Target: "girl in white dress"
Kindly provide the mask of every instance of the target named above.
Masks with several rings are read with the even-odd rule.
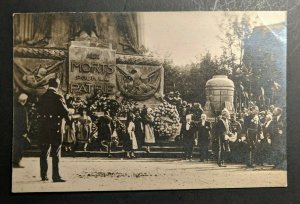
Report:
[[[138,149],[137,140],[136,141],[135,130],[135,125],[133,121],[134,121],[134,116],[135,115],[131,114],[127,117],[126,126],[127,133],[126,135],[124,145],[124,149],[126,152],[126,158],[135,158],[134,151]]]

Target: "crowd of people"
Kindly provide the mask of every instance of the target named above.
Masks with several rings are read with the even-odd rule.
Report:
[[[125,158],[136,158],[135,151],[144,149],[149,154],[151,144],[156,143],[159,132],[155,130],[155,110],[147,106],[139,107],[133,100],[118,102],[105,94],[98,94],[85,101],[79,98],[74,98],[67,94],[62,96],[57,93],[59,80],[55,79],[49,81],[49,88],[45,94],[40,97],[35,105],[30,105],[30,111],[26,106],[28,96],[23,93],[17,98],[14,111],[16,119],[14,129],[13,167],[22,167],[20,163],[22,156],[21,138],[27,138],[33,120],[29,123],[28,114],[34,115],[39,131],[39,142],[41,150],[41,180],[47,180],[47,156],[52,155],[53,181],[63,182],[58,171],[59,156],[61,147],[66,151],[72,151],[80,148],[84,151],[95,146],[97,150],[106,151],[108,157],[112,157],[111,151],[118,146],[122,146]],[[213,159],[212,155],[216,156],[217,163],[220,167],[224,167],[226,162],[245,162],[249,168],[258,165],[271,164],[278,168],[286,160],[285,135],[285,120],[282,109],[273,105],[266,109],[259,111],[258,107],[254,104],[241,112],[231,115],[227,109],[223,109],[213,122],[207,120],[200,103],[192,104],[182,100],[178,92],[170,92],[161,101],[169,106],[174,116],[178,113],[180,124],[179,134],[175,137],[175,141],[183,145],[184,152],[183,157],[187,160],[192,160],[194,153],[194,145],[199,147],[199,161],[203,162]],[[177,120],[175,116],[173,127],[177,127]],[[31,112],[33,107],[36,111],[35,115]],[[79,146],[80,142],[84,146]]]

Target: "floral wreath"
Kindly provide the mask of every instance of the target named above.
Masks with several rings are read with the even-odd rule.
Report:
[[[174,137],[179,128],[180,124],[180,117],[175,105],[171,105],[171,104],[164,100],[164,102],[160,104],[157,108],[156,107],[153,114],[154,116],[154,130],[158,132],[159,136]]]

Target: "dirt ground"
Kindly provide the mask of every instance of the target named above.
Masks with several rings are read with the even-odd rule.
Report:
[[[75,191],[105,191],[128,190],[146,190],[169,189],[192,189],[215,188],[234,188],[257,187],[282,187],[287,186],[287,171],[281,170],[272,170],[270,166],[259,166],[253,169],[249,169],[240,164],[227,164],[227,167],[219,167],[213,162],[201,163],[197,161],[188,161],[177,159],[139,159],[127,160],[118,158],[61,158],[60,167],[61,176],[68,181],[64,183],[52,183],[51,178],[51,157],[49,160],[49,170],[48,175],[50,181],[46,182],[40,181],[39,172],[39,158],[23,158],[22,165],[26,167],[22,169],[13,169],[12,178],[12,192],[52,192]]]

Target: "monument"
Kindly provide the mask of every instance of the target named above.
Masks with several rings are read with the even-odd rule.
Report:
[[[204,108],[204,112],[209,120],[214,121],[217,116],[221,114],[221,112],[225,107],[231,114],[234,113],[234,103],[233,105],[234,97],[234,85],[233,81],[229,79],[226,75],[214,75],[212,79],[208,80],[205,87],[206,95],[206,103]]]
[[[72,41],[69,50],[69,93],[74,96],[87,97],[93,95],[94,93],[107,94],[112,94],[116,92],[115,79],[116,59],[115,55],[116,51],[112,50],[111,47],[106,48],[102,47],[98,44],[90,41]]]
[[[159,100],[163,92],[163,67],[160,65],[146,65],[124,64],[116,64],[116,51],[111,48],[111,46],[105,47],[101,44],[90,41],[72,41],[69,48],[69,63],[68,74],[69,78],[68,83],[68,91],[71,95],[85,98],[97,94],[107,94],[113,96],[118,96],[136,101],[140,104],[153,105],[160,102]]]

